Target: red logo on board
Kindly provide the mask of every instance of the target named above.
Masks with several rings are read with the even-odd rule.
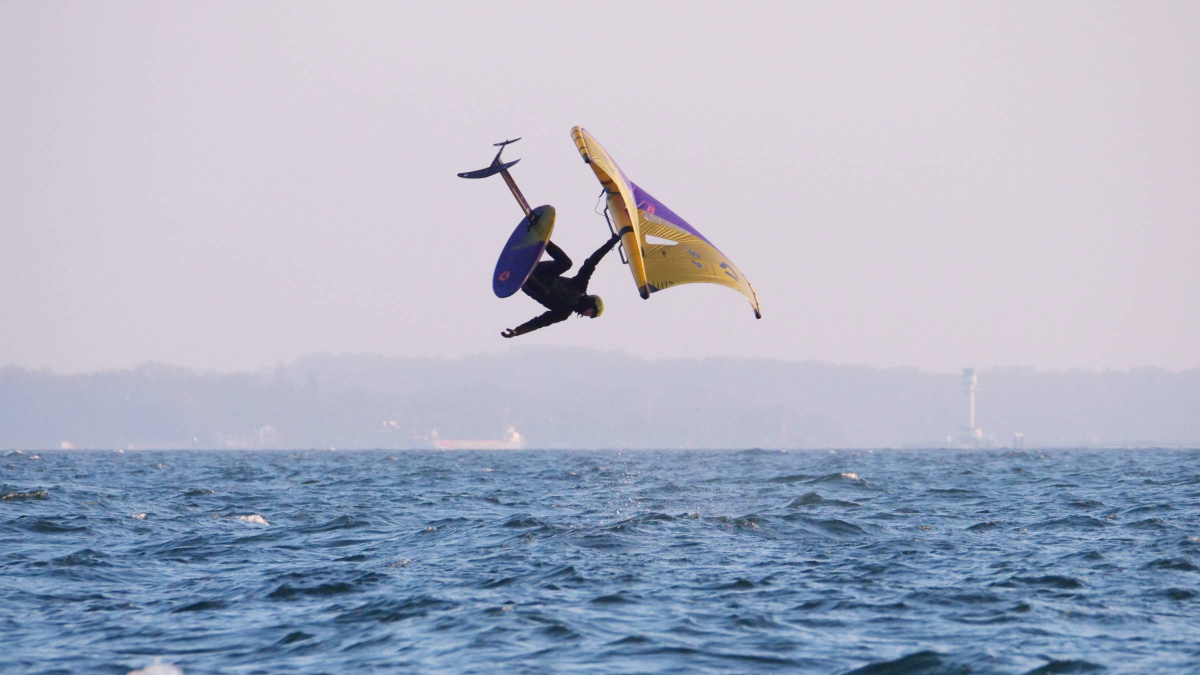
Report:
[[[498,276],[498,280],[502,282],[507,280],[510,276],[510,272],[507,270],[503,272]]]

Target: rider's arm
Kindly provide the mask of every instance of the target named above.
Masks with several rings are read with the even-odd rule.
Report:
[[[600,261],[620,240],[619,234],[613,234],[613,236],[590,256],[581,267],[579,272],[575,277],[576,283],[581,283],[584,289],[586,289],[587,284],[596,267]]]
[[[569,318],[571,312],[562,312],[548,311],[520,325],[515,329],[511,329],[501,334],[505,337],[513,337],[520,335],[542,328]]]

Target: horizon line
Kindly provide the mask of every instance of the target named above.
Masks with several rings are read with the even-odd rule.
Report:
[[[369,358],[390,361],[460,362],[475,358],[500,357],[535,351],[554,352],[585,352],[622,357],[649,363],[688,361],[693,362],[713,361],[780,364],[883,371],[914,371],[922,375],[953,376],[961,375],[961,370],[944,371],[924,369],[918,366],[904,365],[883,366],[840,362],[753,356],[741,357],[713,355],[707,356],[678,356],[656,357],[637,355],[624,350],[574,346],[532,345],[515,345],[492,351],[483,351],[453,356],[421,356],[387,355],[375,352],[341,352],[317,351],[301,355],[287,362],[279,358],[275,364],[239,369],[225,369],[182,365],[153,360],[148,360],[132,365],[104,367],[91,370],[62,370],[50,365],[26,366],[11,361],[0,367],[0,372],[12,370],[68,377],[120,373],[131,373],[156,368],[161,368],[203,375],[263,375],[282,368],[294,367],[305,360],[318,358],[339,359]],[[1081,373],[1099,374],[1147,371],[1175,374],[1184,374],[1200,370],[1200,366],[1173,368],[1165,366],[1146,365],[1097,369],[1077,367],[1063,368],[1044,368],[1034,365],[968,366],[962,368],[973,368],[980,373],[1002,371],[1025,371],[1031,374],[1058,374]]]

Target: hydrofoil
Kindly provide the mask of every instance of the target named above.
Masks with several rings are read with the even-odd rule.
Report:
[[[478,179],[500,174],[524,213],[523,217],[511,234],[500,254],[493,276],[493,291],[497,297],[505,298],[513,295],[524,285],[544,253],[552,234],[555,220],[555,208],[547,204],[532,209],[508,170],[521,160],[502,162],[501,156],[505,146],[521,139],[517,138],[494,144],[500,148],[491,164],[487,168],[457,174],[461,178]]]

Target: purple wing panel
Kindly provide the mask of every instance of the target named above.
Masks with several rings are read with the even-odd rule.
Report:
[[[635,199],[637,203],[637,208],[661,219],[697,237],[716,248],[708,239],[674,212],[637,185],[631,182]]]

